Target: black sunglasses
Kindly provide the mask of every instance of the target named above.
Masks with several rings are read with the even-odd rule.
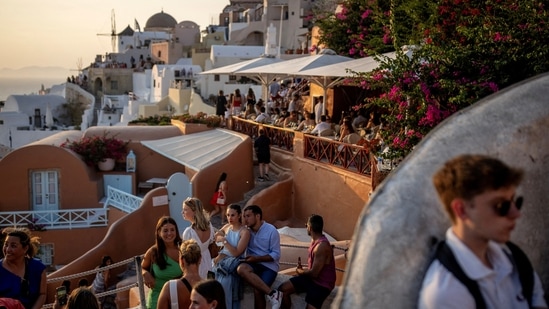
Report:
[[[514,200],[507,200],[499,203],[495,205],[495,210],[498,215],[502,217],[507,216],[510,210],[513,203],[514,203],[515,207],[519,210],[521,209],[523,202],[523,198],[524,197],[520,196],[513,201]]]

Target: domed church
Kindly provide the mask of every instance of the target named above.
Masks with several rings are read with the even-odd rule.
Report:
[[[149,31],[153,32],[158,31],[171,31],[176,27],[177,23],[176,19],[170,15],[162,11],[155,14],[148,19],[145,26],[144,31]]]

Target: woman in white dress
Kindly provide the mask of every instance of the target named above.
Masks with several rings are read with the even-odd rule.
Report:
[[[212,259],[208,247],[210,243],[214,241],[215,230],[211,224],[200,200],[197,198],[188,197],[183,203],[182,208],[182,214],[184,219],[191,222],[191,226],[187,227],[182,234],[182,240],[194,239],[197,242],[201,249],[202,258],[199,269],[200,276],[205,279],[207,276],[208,271],[210,271],[212,267]]]

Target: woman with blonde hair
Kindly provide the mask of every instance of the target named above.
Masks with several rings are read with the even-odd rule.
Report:
[[[184,274],[181,279],[171,280],[164,284],[159,297],[157,307],[159,309],[170,309],[174,305],[180,308],[188,308],[191,303],[190,298],[192,287],[203,279],[199,273],[199,266],[202,258],[201,249],[197,242],[193,239],[190,239],[183,242],[180,247],[180,255],[179,264]],[[171,288],[174,285],[176,293],[172,295]]]
[[[214,240],[215,230],[206,214],[201,202],[198,198],[190,197],[182,203],[182,215],[185,220],[191,222],[191,226],[187,227],[183,232],[182,237],[183,240],[187,240],[191,239],[196,241],[201,250],[201,255],[202,257],[199,270],[200,275],[203,279],[207,277],[207,272],[211,270],[212,266],[212,259],[208,247]]]

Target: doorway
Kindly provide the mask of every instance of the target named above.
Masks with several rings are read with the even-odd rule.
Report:
[[[58,173],[58,171],[51,171],[33,171],[31,175],[32,181],[32,208],[34,211],[55,210],[59,209]]]

